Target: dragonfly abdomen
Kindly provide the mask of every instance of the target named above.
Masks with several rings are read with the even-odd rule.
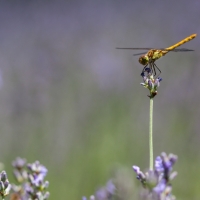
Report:
[[[193,34],[191,35],[177,43],[165,49],[168,51],[170,51],[178,47],[179,46],[180,46],[185,43],[188,42],[193,39],[197,36],[197,34]]]

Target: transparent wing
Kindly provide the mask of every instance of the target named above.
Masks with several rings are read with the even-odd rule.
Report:
[[[128,50],[151,50],[156,48],[124,48],[118,47],[115,49]],[[180,48],[178,49],[174,49],[169,51],[178,52],[182,52],[195,51],[193,50],[184,48]],[[146,54],[148,51],[140,53],[134,54],[133,53],[134,56]],[[166,51],[166,49],[164,48],[159,48],[155,50],[161,50]]]
[[[115,49],[119,49],[130,50],[150,50],[155,48],[124,48],[118,47]]]
[[[194,51],[194,50],[184,48],[180,48],[178,49],[174,49],[170,51],[177,52],[181,52]],[[162,50],[162,49],[161,48],[161,50]],[[165,50],[165,49],[164,48],[164,50]]]
[[[115,49],[129,50],[153,50],[151,49],[160,50],[167,50],[164,48],[124,48],[118,47]],[[169,51],[179,52],[190,51],[194,51],[194,50],[183,48],[177,48],[179,49],[174,49]]]
[[[134,56],[143,55],[147,53],[148,52],[143,52],[141,53],[133,54]]]

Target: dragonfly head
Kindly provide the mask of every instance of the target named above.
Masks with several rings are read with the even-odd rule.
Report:
[[[149,59],[147,55],[144,55],[139,58],[139,63],[143,65],[147,65],[149,61]]]

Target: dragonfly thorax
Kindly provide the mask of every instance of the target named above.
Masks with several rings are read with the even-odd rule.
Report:
[[[139,63],[143,65],[147,65],[149,62],[149,57],[146,55],[144,55],[139,58]]]

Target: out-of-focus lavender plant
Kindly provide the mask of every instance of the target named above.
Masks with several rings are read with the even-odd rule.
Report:
[[[2,198],[3,200],[9,193],[11,188],[11,184],[10,184],[8,179],[7,176],[6,172],[4,171],[3,170],[0,174],[0,195]]]
[[[171,194],[172,189],[171,180],[173,180],[177,174],[177,172],[172,172],[173,166],[177,160],[177,156],[172,154],[167,155],[164,151],[161,155],[156,158],[155,163],[155,168],[154,170],[150,170],[144,174],[140,169],[138,166],[133,166],[133,169],[137,175],[137,179],[141,181],[143,187],[149,191],[147,197],[148,195],[147,199],[158,200],[175,200],[175,197]]]
[[[44,200],[48,199],[49,196],[49,192],[45,190],[47,190],[49,183],[49,182],[44,180],[46,176],[48,171],[45,166],[41,165],[39,161],[37,161],[31,164],[27,164],[25,159],[20,158],[16,158],[16,159],[12,164],[14,168],[14,175],[17,181],[20,185],[19,186],[13,185],[12,188],[14,192],[11,198],[12,199],[16,199],[27,200],[31,199],[32,200]]]
[[[130,183],[128,187],[126,182],[129,182],[130,178],[130,173],[128,179],[126,173],[120,173],[120,179],[119,177],[119,173],[117,173],[117,177],[113,178],[113,179],[108,181],[105,187],[99,188],[94,195],[92,195],[88,198],[82,196],[82,200],[130,200],[134,199],[151,200],[175,200],[175,196],[172,195],[172,186],[171,182],[176,176],[178,172],[173,172],[173,167],[177,160],[178,159],[176,155],[172,154],[167,155],[164,151],[163,153],[155,159],[155,165],[154,170],[149,170],[145,173],[142,172],[138,166],[133,166],[133,169],[137,175],[137,179],[141,182],[144,189],[140,192],[140,197],[138,197],[134,194],[128,195],[130,188]],[[136,189],[132,183],[131,186],[131,190],[133,191]],[[122,186],[125,191],[125,192],[121,190]]]
[[[26,168],[26,159],[23,159],[19,157],[17,157],[12,163],[12,165],[14,169],[13,171],[14,175],[15,178],[18,183],[22,183],[26,181],[28,176],[28,174]]]
[[[128,169],[121,166],[119,168],[119,166],[113,170],[112,173],[112,178],[107,182],[106,186],[98,188],[94,195],[92,195],[88,198],[84,197],[82,197],[82,200],[130,200],[137,199],[138,195],[135,188],[134,175],[131,169],[132,168]]]
[[[95,194],[96,195],[91,195],[89,199],[88,200],[109,200],[114,199],[115,191],[116,190],[115,186],[112,181],[113,180],[109,180],[106,185],[105,187],[102,187],[97,190]],[[86,200],[88,199],[86,197],[82,197],[82,200]]]

